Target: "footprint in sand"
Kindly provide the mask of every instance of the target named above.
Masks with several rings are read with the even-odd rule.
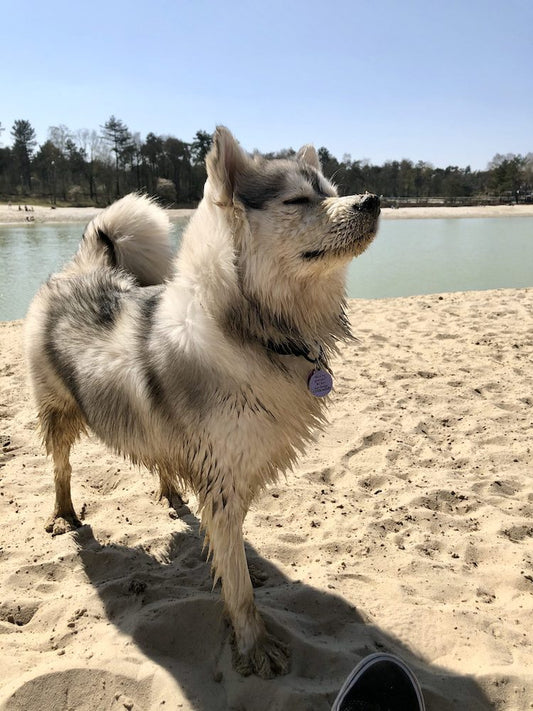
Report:
[[[18,627],[26,626],[33,618],[42,603],[36,600],[30,600],[22,601],[3,601],[0,605],[0,628],[2,632],[8,632],[13,631]]]
[[[419,498],[414,501],[413,504],[422,506],[432,511],[441,512],[458,515],[463,515],[471,512],[479,508],[479,503],[470,499],[468,496],[456,492],[441,489]]]
[[[108,672],[101,669],[89,669],[72,668],[65,670],[47,673],[36,676],[32,673],[21,679],[10,689],[5,697],[5,708],[11,711],[20,711],[31,708],[36,708],[36,699],[65,700],[65,706],[61,704],[61,708],[74,708],[73,700],[86,699],[87,703],[75,706],[79,709],[142,709],[150,708],[151,679],[139,680],[137,678]]]
[[[382,431],[377,431],[363,437],[361,443],[356,446],[344,454],[343,459],[345,462],[360,452],[370,447],[381,445],[386,441],[386,433]]]

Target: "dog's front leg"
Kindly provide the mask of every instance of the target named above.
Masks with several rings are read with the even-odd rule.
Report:
[[[263,678],[270,678],[287,673],[289,669],[289,655],[287,646],[269,634],[255,605],[252,585],[246,561],[242,529],[245,513],[239,503],[222,497],[208,501],[203,510],[202,522],[206,530],[213,566],[215,582],[220,578],[222,582],[222,590],[226,609],[234,629],[233,650],[233,667],[242,675],[256,674]]]

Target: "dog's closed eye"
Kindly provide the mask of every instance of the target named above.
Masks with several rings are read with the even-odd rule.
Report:
[[[289,199],[283,201],[283,204],[288,205],[298,205],[309,204],[311,201],[309,197],[305,196],[300,196]]]

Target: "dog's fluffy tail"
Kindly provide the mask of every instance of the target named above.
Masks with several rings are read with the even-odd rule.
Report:
[[[68,272],[92,271],[99,266],[118,267],[134,275],[141,286],[146,286],[162,283],[170,274],[172,259],[172,253],[169,236],[170,232],[170,223],[165,211],[146,195],[131,193],[111,205],[94,218],[86,227],[81,244]]]

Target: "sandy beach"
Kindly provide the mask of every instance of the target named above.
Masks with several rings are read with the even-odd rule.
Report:
[[[484,206],[454,207],[421,207],[383,208],[381,215],[382,219],[429,219],[452,218],[505,217],[514,216],[533,217],[533,204],[520,204],[518,205]],[[19,211],[17,205],[10,206],[4,203],[0,205],[0,224],[22,223],[32,221],[39,223],[70,222],[88,222],[101,210],[98,208],[85,208],[61,207],[54,209],[47,207],[35,206],[31,212]],[[168,209],[167,213],[172,221],[181,217],[188,217],[195,211],[191,209]]]
[[[12,224],[32,222],[41,223],[88,222],[100,212],[104,208],[88,207],[58,207],[54,209],[49,207],[37,206],[32,206],[31,211],[25,211],[22,204],[22,210],[18,210],[18,205],[9,205],[4,203],[0,203],[0,224]],[[189,217],[195,211],[192,209],[168,209],[167,213],[170,219],[176,219],[182,217]]]
[[[231,669],[228,628],[223,624],[219,589],[212,590],[192,498],[176,520],[155,497],[156,483],[152,476],[111,454],[94,439],[81,440],[73,455],[73,495],[85,524],[78,533],[52,538],[43,529],[53,503],[52,473],[36,435],[36,418],[27,393],[21,349],[22,322],[0,324],[0,656],[0,708],[4,711],[188,710],[201,711],[327,711],[346,675],[362,657],[379,649],[403,656],[420,678],[428,711],[524,711],[533,707],[533,514],[531,433],[532,429],[533,288],[350,302],[350,316],[358,341],[344,347],[335,365],[335,391],[331,399],[329,424],[291,474],[257,500],[244,525],[249,558],[269,576],[255,594],[268,624],[292,646],[291,674],[272,681],[240,677]]]

